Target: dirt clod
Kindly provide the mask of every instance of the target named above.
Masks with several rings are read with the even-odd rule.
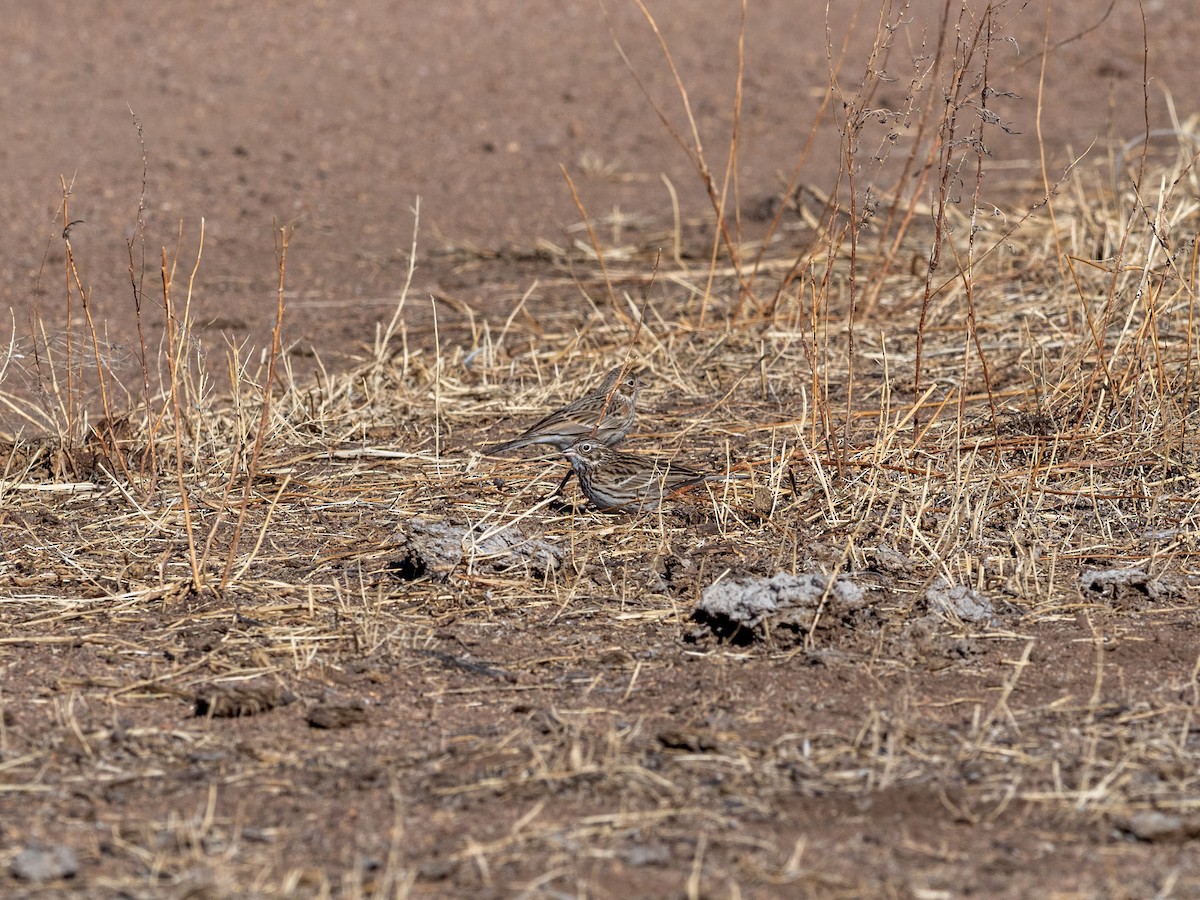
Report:
[[[994,619],[994,611],[991,602],[977,591],[964,585],[953,585],[942,576],[938,576],[926,591],[925,598],[930,609],[973,624],[988,624]]]
[[[79,866],[76,854],[73,848],[63,845],[31,846],[21,851],[13,860],[10,867],[13,876],[21,880],[38,883],[58,879],[73,878],[78,872]]]
[[[270,679],[253,683],[222,683],[210,685],[197,691],[194,703],[194,715],[217,718],[233,718],[259,715],[281,706],[289,705],[297,700],[296,696]]]
[[[832,581],[822,574],[813,572],[797,576],[783,573],[767,578],[742,577],[726,579],[706,588],[693,613],[694,618],[720,637],[745,640],[763,636],[767,626],[773,631],[786,628],[796,631],[812,629],[820,609],[835,618],[860,608],[865,602],[865,591],[847,576],[839,576]]]
[[[327,704],[316,705],[307,714],[306,721],[311,727],[323,729],[331,729],[344,728],[367,722],[369,717],[365,704],[359,703]]]

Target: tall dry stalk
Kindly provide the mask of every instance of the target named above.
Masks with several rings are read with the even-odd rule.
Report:
[[[278,272],[276,317],[272,333],[272,342],[268,357],[266,374],[261,389],[261,406],[258,425],[245,475],[243,493],[238,508],[238,513],[218,589],[223,592],[228,584],[239,546],[247,512],[253,492],[261,455],[270,431],[273,393],[275,382],[277,365],[281,352],[281,335],[284,318],[287,251],[290,233],[285,225],[279,229],[277,244],[277,268]]]

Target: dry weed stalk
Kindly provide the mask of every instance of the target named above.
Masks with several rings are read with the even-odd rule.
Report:
[[[266,371],[261,390],[261,404],[257,429],[244,476],[244,487],[230,544],[218,589],[223,592],[228,586],[231,573],[235,562],[250,500],[262,453],[270,430],[273,392],[275,384],[277,363],[282,351],[281,336],[285,312],[284,293],[289,232],[285,226],[278,231],[277,250],[277,267],[278,271],[276,317],[271,338],[271,346],[268,354]],[[252,563],[252,555],[244,564],[242,572]]]
[[[204,237],[204,224],[202,219],[196,257],[182,309],[178,309],[172,295],[174,264],[168,264],[166,247],[162,248],[160,268],[166,324],[168,379],[167,389],[173,426],[174,467],[187,540],[187,555],[191,570],[191,587],[197,593],[204,588],[206,582],[201,561],[198,557],[192,505],[185,473],[188,461],[185,457],[183,440],[190,417],[185,418],[183,410],[193,408],[192,382],[186,375],[184,369],[188,346],[187,335],[190,330],[192,287],[202,256]]]

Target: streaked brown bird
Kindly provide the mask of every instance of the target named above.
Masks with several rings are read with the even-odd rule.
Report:
[[[484,452],[491,454],[502,453],[534,444],[552,445],[561,451],[580,439],[588,438],[604,446],[615,445],[627,435],[635,420],[637,399],[641,388],[639,377],[625,366],[619,366],[611,370],[598,388],[546,416],[513,440],[483,448]]]
[[[570,462],[584,494],[593,504],[602,509],[627,509],[640,512],[657,508],[664,499],[707,482],[743,477],[739,475],[701,473],[670,461],[615,451],[592,439],[586,438],[571,445],[563,451]]]

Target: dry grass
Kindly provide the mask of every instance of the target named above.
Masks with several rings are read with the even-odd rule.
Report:
[[[116,410],[98,338],[45,365],[41,394],[5,397],[25,422],[53,425],[49,438],[9,437],[3,474],[0,731],[0,864],[34,841],[71,844],[94,891],[226,895],[603,892],[633,872],[646,894],[943,895],[955,884],[1138,893],[1200,890],[1182,842],[1200,831],[1196,625],[1198,507],[1195,313],[1200,184],[1184,141],[1178,160],[1109,182],[1081,172],[1039,215],[989,217],[902,197],[885,225],[831,203],[779,217],[759,244],[723,221],[714,248],[687,247],[714,265],[662,263],[656,247],[698,231],[693,222],[660,236],[629,225],[630,244],[547,245],[547,275],[505,311],[403,297],[357,365],[337,372],[297,353],[231,354],[227,392],[193,348],[190,298],[163,257],[166,342],[128,412]],[[640,425],[628,443],[699,467],[745,466],[752,477],[649,515],[605,515],[551,498],[561,460],[482,457],[478,452],[627,359],[646,372]],[[815,571],[844,573],[868,590],[863,609],[823,608],[804,628],[777,622],[733,645],[716,640],[690,617],[703,588],[725,577]],[[965,622],[925,601],[937,577],[977,590],[996,610],[988,623]],[[193,717],[196,700],[233,686],[250,717]],[[324,704],[320,721],[353,727],[311,732],[304,716]],[[921,833],[891,830],[892,812],[923,822]],[[704,166],[703,182],[721,212],[725,192]],[[102,422],[84,415],[99,386]],[[1085,582],[1088,571],[1126,574]]]

